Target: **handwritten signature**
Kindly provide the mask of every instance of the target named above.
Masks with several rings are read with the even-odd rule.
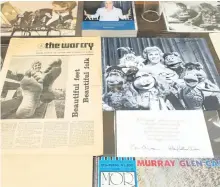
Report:
[[[130,147],[132,148],[130,149],[137,150],[149,150],[153,151],[160,150],[158,148],[150,147],[147,145],[142,145],[138,146],[134,144],[133,143]]]
[[[183,147],[185,146],[179,146],[181,145],[175,146],[172,145],[168,147],[169,150],[174,151],[179,151],[177,152],[182,151],[196,151],[201,150],[193,146]]]

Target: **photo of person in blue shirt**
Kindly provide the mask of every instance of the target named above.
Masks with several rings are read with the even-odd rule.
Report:
[[[113,1],[105,1],[104,3],[104,7],[99,8],[97,9],[95,14],[88,14],[86,10],[84,10],[84,14],[86,18],[87,19],[91,20],[108,21],[113,21],[126,20],[130,20],[131,18],[131,9],[128,10],[127,14],[123,14],[122,9],[120,8],[116,8]]]

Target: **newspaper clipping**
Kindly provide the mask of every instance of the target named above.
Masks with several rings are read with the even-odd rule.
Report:
[[[101,96],[102,90],[101,69],[101,43],[100,38],[94,37],[85,39],[81,38],[30,38],[22,39],[16,38],[12,39],[10,45],[2,71],[0,87],[1,89],[1,113],[2,151],[8,153],[26,153],[64,154],[68,153],[76,155],[97,155],[102,154],[102,103]]]

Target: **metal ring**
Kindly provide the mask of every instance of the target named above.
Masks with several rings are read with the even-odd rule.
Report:
[[[148,22],[156,22],[160,20],[160,16],[158,12],[151,10],[146,10],[148,11],[144,11],[141,15],[142,19],[143,19]],[[149,20],[148,20],[144,17],[144,13],[145,14],[150,12],[152,13],[156,13],[158,17],[158,19],[153,21]]]

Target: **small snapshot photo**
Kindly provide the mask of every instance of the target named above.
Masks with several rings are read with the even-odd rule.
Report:
[[[73,1],[55,1],[41,2],[33,1],[29,2],[11,1],[9,2],[5,2],[1,4],[1,32],[2,36],[51,36],[49,35],[56,36],[68,35],[75,36],[75,31],[77,15],[77,2]]]
[[[124,110],[203,110],[207,111],[220,109],[220,77],[206,42],[204,39],[200,38],[102,38],[103,88],[103,111]]]
[[[220,3],[217,1],[191,1],[183,1],[181,2],[175,1],[171,2],[163,2],[164,12],[167,22],[167,26],[169,30],[178,31],[196,31],[202,31],[206,32],[215,31],[220,31]]]
[[[134,20],[132,6],[132,1],[89,1],[85,1],[84,4],[84,21],[119,21],[124,20],[122,21],[130,20]]]
[[[67,64],[68,59],[65,57],[60,58],[58,57],[45,56],[43,57],[27,57],[29,58],[19,57],[13,58],[8,68],[7,73],[1,95],[1,119],[34,119],[38,118],[45,119],[51,119],[64,118],[65,107],[66,89],[67,72],[68,70]]]

